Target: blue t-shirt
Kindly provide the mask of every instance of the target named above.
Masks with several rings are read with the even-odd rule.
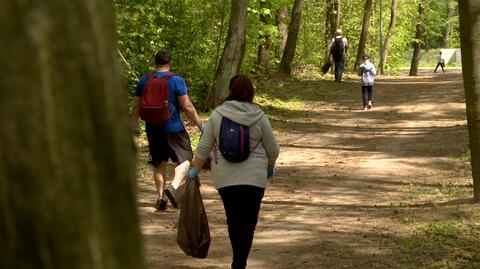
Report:
[[[164,131],[171,133],[180,132],[185,130],[183,123],[180,116],[181,108],[177,97],[187,95],[188,91],[184,79],[177,75],[174,75],[168,79],[169,100],[170,116],[170,120],[163,127]],[[140,97],[143,93],[144,88],[148,80],[148,75],[143,75],[140,79],[137,85],[135,92],[135,96]],[[156,72],[155,70],[154,75],[156,77],[161,77],[165,76],[169,72]],[[147,131],[154,127],[146,122],[145,126]]]

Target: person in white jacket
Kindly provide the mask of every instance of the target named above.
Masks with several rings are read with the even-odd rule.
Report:
[[[370,62],[370,58],[368,55],[364,55],[363,60],[364,58],[364,63],[361,64],[358,69],[358,75],[362,77],[362,84],[363,106],[363,110],[370,110],[373,106],[372,102],[373,92],[374,77],[376,74],[376,70],[374,65]]]
[[[253,103],[254,89],[252,81],[246,75],[236,75],[230,81],[229,94],[225,102],[214,110],[209,118],[205,131],[202,136],[196,150],[194,165],[190,170],[188,176],[189,180],[196,178],[203,165],[213,150],[213,156],[211,166],[213,181],[222,199],[226,215],[229,235],[233,252],[232,268],[246,268],[248,255],[253,241],[254,230],[256,226],[261,203],[267,182],[267,178],[273,177],[275,170],[275,162],[279,154],[279,146],[275,138],[268,118],[260,108]],[[249,127],[250,153],[247,159],[241,162],[232,162],[225,160],[219,150],[218,145],[220,128],[223,116],[236,123]]]

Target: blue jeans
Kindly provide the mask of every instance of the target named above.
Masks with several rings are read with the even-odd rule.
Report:
[[[344,69],[344,61],[342,60],[340,61],[334,61],[335,66],[334,69],[335,77],[335,81],[340,82],[342,78],[342,76]]]

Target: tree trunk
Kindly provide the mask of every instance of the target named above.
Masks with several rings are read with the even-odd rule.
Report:
[[[334,4],[335,14],[335,24],[333,33],[336,29],[340,28],[340,23],[341,15],[340,17],[341,5],[340,0],[334,0]]]
[[[264,71],[268,71],[269,66],[270,62],[270,55],[271,43],[270,34],[271,33],[265,32],[261,34],[260,35],[260,44],[258,50],[258,65],[260,69]],[[271,17],[270,14],[264,14],[263,11],[260,15],[260,21],[266,26],[270,25],[271,21]],[[267,2],[265,1],[261,1],[260,5],[261,9],[266,8],[267,8]]]
[[[228,94],[228,87],[230,79],[238,73],[245,53],[246,31],[246,23],[248,0],[231,0],[231,12],[229,26],[226,43],[216,73],[214,88],[214,95],[215,105],[219,105]]]
[[[0,240],[2,247],[1,268],[67,268],[72,269],[145,268],[136,204],[136,187],[135,176],[136,158],[127,111],[126,95],[120,75],[115,48],[114,17],[111,1],[60,1],[54,0],[28,1],[5,1],[0,10],[0,34],[2,38],[1,63],[0,120],[2,127],[0,135]]]
[[[335,28],[334,22],[333,5],[333,0],[326,0],[326,4],[325,23],[325,39],[326,57],[328,57],[328,48],[330,44],[330,42],[334,34]]]
[[[216,71],[218,69],[221,47],[222,41],[224,34],[225,25],[226,11],[227,0],[223,0],[222,4],[222,8],[220,24],[220,30],[218,34],[218,38],[216,42],[216,47],[215,64],[214,68],[212,72],[213,73],[213,77],[211,81],[211,84],[205,87],[205,91],[207,92],[207,96],[205,104],[205,110],[212,109],[215,107],[215,95],[216,97],[215,91]]]
[[[303,9],[303,0],[295,0],[293,10],[292,9],[291,21],[289,27],[288,36],[285,48],[280,65],[280,72],[281,72],[287,75],[291,75],[291,67],[295,53],[298,36],[300,26],[302,9]]]
[[[471,153],[471,159],[472,173],[474,185],[474,198],[475,202],[480,202],[480,33],[480,17],[477,15],[480,14],[480,3],[476,0],[459,0],[460,30],[464,87],[466,100],[468,129],[469,133],[469,141]]]
[[[380,74],[384,74],[384,71],[388,55],[388,51],[395,26],[396,22],[396,18],[397,0],[392,0],[391,3],[391,13],[389,26],[384,42],[382,49],[382,53],[381,62],[379,66]]]
[[[356,57],[355,65],[354,66],[354,70],[356,70],[362,60],[362,58],[365,53],[366,42],[368,37],[369,28],[369,24],[372,12],[373,2],[373,0],[366,0],[364,11],[363,21],[362,25],[362,29]]]
[[[419,21],[416,25],[416,31],[415,40],[413,44],[414,49],[413,54],[409,76],[416,76],[418,72],[418,68],[420,57],[420,53],[422,41],[426,31],[424,23],[425,7],[425,5],[424,0],[419,3]]]
[[[451,21],[453,17],[454,12],[454,8],[453,3],[451,0],[448,0],[447,5],[447,18],[444,36],[443,41],[443,46],[445,49],[448,45],[448,42],[452,28],[452,23]]]
[[[277,58],[281,58],[283,54],[286,43],[288,36],[288,26],[287,22],[288,18],[288,7],[282,7],[276,10],[276,23],[279,35],[279,43],[277,51]]]

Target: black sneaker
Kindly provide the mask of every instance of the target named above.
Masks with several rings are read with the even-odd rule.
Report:
[[[165,192],[165,194],[170,201],[172,205],[174,208],[178,208],[177,201],[176,203],[175,196],[175,188],[171,185],[167,187],[164,192]]]
[[[166,210],[167,206],[167,200],[165,199],[157,199],[157,201],[155,207],[158,210],[156,211],[161,211]]]

